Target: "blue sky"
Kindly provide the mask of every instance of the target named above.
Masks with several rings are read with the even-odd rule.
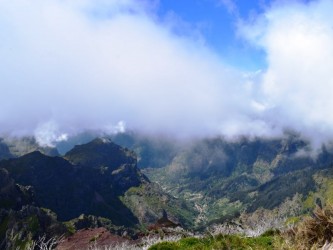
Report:
[[[188,29],[191,29],[200,34],[206,45],[216,52],[225,61],[232,66],[245,71],[254,71],[267,68],[266,55],[265,51],[261,48],[250,44],[239,36],[237,26],[238,22],[251,22],[264,13],[273,6],[286,5],[294,3],[307,4],[314,0],[222,0],[159,0],[157,10],[158,16],[162,19],[171,14],[184,22]],[[181,33],[181,29],[176,31]]]
[[[237,22],[240,20],[249,20],[253,19],[258,15],[262,13],[269,3],[268,1],[231,0],[160,0],[158,11],[159,16],[163,18],[171,13],[177,16],[189,25],[192,29],[197,30],[202,34],[203,38],[208,46],[219,54],[229,63],[234,66],[246,70],[255,70],[265,67],[265,53],[261,50],[245,43],[237,34]]]

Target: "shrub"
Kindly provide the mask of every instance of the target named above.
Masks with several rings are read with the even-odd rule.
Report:
[[[179,248],[175,242],[162,242],[160,243],[155,245],[149,248],[149,250],[174,250],[179,249]]]
[[[300,223],[299,223],[297,227],[289,233],[289,238],[292,238],[291,241],[296,249],[305,249],[318,248],[324,246],[327,242],[331,242],[333,238],[333,205],[329,205],[324,208],[316,207],[311,216],[307,217]]]

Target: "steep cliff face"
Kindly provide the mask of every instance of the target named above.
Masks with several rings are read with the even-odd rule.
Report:
[[[117,196],[123,193],[132,185],[138,185],[143,181],[142,177],[137,175],[134,160],[129,162],[126,161],[120,162],[118,166],[114,165],[112,169],[108,169],[106,164],[103,168],[91,168],[80,165],[74,165],[62,158],[46,156],[37,151],[18,158],[2,161],[0,166],[8,171],[16,182],[22,185],[34,187],[35,193],[35,200],[37,205],[48,208],[57,213],[60,220],[68,220],[76,217],[83,213],[101,216],[109,218],[116,224],[129,226],[139,223],[127,207],[123,205]]]
[[[31,249],[34,241],[38,241],[41,237],[45,237],[46,239],[45,243],[48,239],[69,235],[69,231],[63,223],[57,221],[57,217],[54,213],[47,209],[35,207],[35,206],[28,205],[19,210],[8,210],[0,209],[0,249],[7,249],[11,250],[22,249]]]
[[[24,186],[16,184],[14,180],[10,177],[8,172],[5,168],[0,168],[0,209],[13,209],[15,210],[19,209],[24,205],[33,203],[33,197],[34,195],[33,190],[31,186]]]
[[[137,167],[137,161],[136,156],[133,152],[114,143],[108,139],[102,138],[98,138],[88,143],[76,146],[63,157],[66,159],[78,168],[82,169],[81,171],[93,172],[91,178],[98,190],[96,191],[105,191],[110,188],[118,195],[124,194],[129,187],[137,186],[150,181],[141,173]]]
[[[181,223],[185,226],[190,226],[195,212],[182,201],[167,194],[157,185],[149,181],[147,177],[143,175],[137,167],[137,160],[136,156],[133,152],[114,143],[108,139],[97,138],[89,143],[75,147],[63,157],[68,160],[78,168],[91,171],[97,173],[97,176],[91,177],[97,192],[96,198],[111,203],[115,203],[115,199],[120,199],[122,204],[132,212],[138,223],[148,225],[156,222],[162,215],[162,211],[167,211],[170,217],[174,220]],[[111,189],[117,197],[112,200],[107,201],[107,196]]]
[[[100,216],[110,219],[114,225],[133,227],[143,224],[153,223],[161,217],[162,210],[166,209],[172,218],[179,218],[182,222],[187,219],[180,214],[186,209],[182,208],[183,204],[173,197],[164,193],[156,184],[152,184],[141,172],[137,167],[136,155],[130,150],[121,147],[106,139],[98,138],[86,144],[77,146],[67,153],[64,158],[48,156],[36,151],[14,159],[0,161],[0,168],[9,173],[15,182],[23,186],[31,186],[35,192],[34,199],[36,206],[48,208],[57,214],[59,220],[64,221],[72,219],[84,214]]]
[[[36,241],[40,237],[44,236],[49,238],[68,234],[69,233],[65,225],[57,221],[56,215],[49,210],[35,207],[35,192],[33,186],[24,186],[16,183],[7,170],[3,168],[0,168],[0,249],[27,249],[32,245],[32,241]]]

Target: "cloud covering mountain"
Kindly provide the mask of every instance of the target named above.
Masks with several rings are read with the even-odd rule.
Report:
[[[323,140],[332,138],[333,117],[331,113],[333,106],[332,94],[333,90],[333,17],[329,11],[333,6],[333,2],[328,0],[310,1],[308,3],[292,2],[282,4],[278,1],[265,13],[257,18],[253,23],[240,25],[240,31],[250,41],[264,49],[267,55],[267,61],[268,67],[262,75],[261,88],[261,99],[265,106],[267,118],[279,127],[288,127],[301,131],[317,143]]]
[[[331,64],[333,57],[333,19],[329,12],[333,6],[332,1],[274,3],[262,14],[250,20],[238,20],[237,32],[245,42],[263,49],[267,55],[267,67],[259,72],[244,72],[227,64],[220,55],[194,36],[176,34],[172,31],[176,21],[162,19],[156,15],[157,2],[126,0],[43,1],[3,0],[0,4],[0,73],[1,77],[0,122],[0,132],[15,135],[35,134],[41,144],[50,144],[87,129],[94,129],[114,132],[128,128],[150,133],[166,133],[184,137],[220,134],[231,137],[238,135],[278,135],[286,128],[300,131],[313,138],[330,138],[333,134],[333,119],[330,115],[332,104],[333,77]]]

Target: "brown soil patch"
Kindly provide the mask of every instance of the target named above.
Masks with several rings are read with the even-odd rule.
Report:
[[[75,233],[75,234],[64,239],[58,244],[56,250],[70,250],[74,249],[83,250],[87,249],[91,246],[95,246],[100,247],[110,246],[121,243],[131,241],[127,239],[111,233],[105,228],[101,227],[102,228],[92,228],[80,230]]]

